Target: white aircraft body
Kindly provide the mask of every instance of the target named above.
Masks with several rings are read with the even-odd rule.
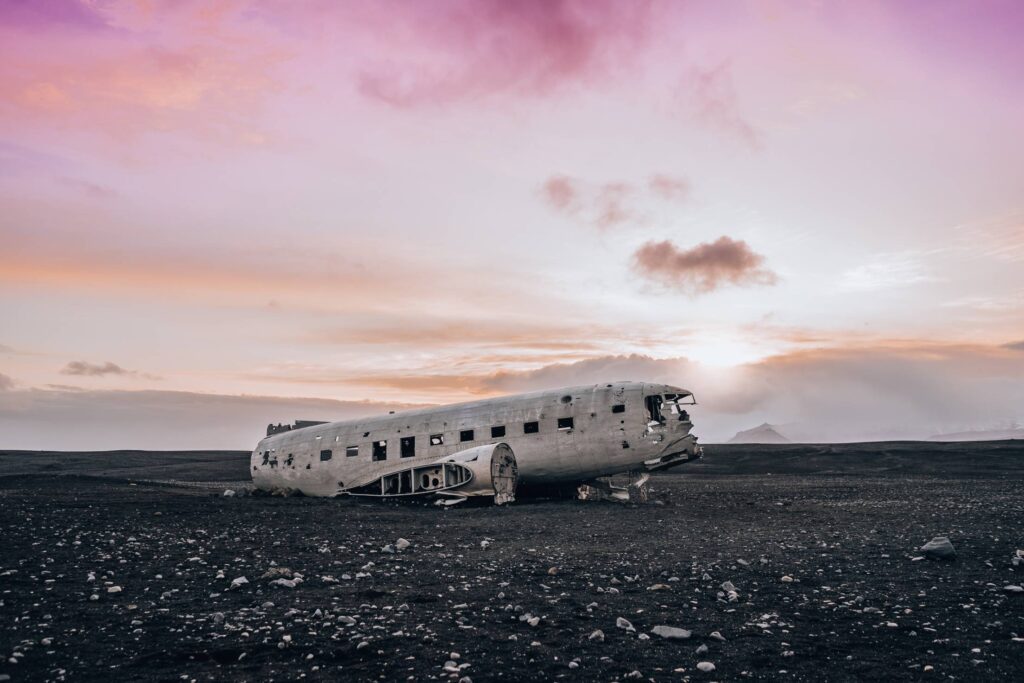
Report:
[[[514,501],[517,492],[588,484],[608,491],[607,477],[622,473],[642,473],[665,469],[702,457],[686,406],[695,404],[691,392],[667,385],[633,382],[619,382],[546,391],[394,413],[377,417],[328,423],[298,422],[294,425],[271,425],[251,456],[252,478],[257,489],[284,494],[298,492],[311,496],[437,496],[439,503],[453,504],[471,497],[490,496],[498,505]]]

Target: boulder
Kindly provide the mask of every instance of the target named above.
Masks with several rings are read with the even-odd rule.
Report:
[[[675,627],[664,625],[657,625],[651,629],[651,633],[670,640],[683,640],[691,638],[691,631]]]
[[[945,560],[953,560],[956,556],[955,550],[948,537],[942,536],[937,536],[920,548],[920,550],[928,559]]]

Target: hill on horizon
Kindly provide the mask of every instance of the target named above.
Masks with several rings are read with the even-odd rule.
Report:
[[[792,442],[780,433],[776,427],[768,423],[764,423],[756,427],[739,432],[731,439],[726,443],[735,444],[788,444]]]
[[[1024,428],[1012,428],[1008,429],[979,430],[939,434],[928,437],[927,441],[954,442],[999,441],[1005,440],[1024,439]]]

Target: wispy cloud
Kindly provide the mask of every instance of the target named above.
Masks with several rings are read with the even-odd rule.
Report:
[[[596,183],[561,174],[550,177],[540,187],[540,194],[545,203],[558,213],[583,221],[603,231],[629,224],[640,224],[644,222],[644,208],[653,200],[664,202],[683,202],[689,199],[691,188],[690,182],[683,177],[660,173],[651,176],[645,183],[635,183],[618,180]]]
[[[938,279],[930,274],[925,265],[917,254],[902,252],[876,255],[871,262],[849,269],[840,276],[839,287],[844,290],[853,291],[868,291],[910,286],[934,281]]]
[[[18,26],[20,30],[4,32],[5,60],[10,68],[0,69],[0,99],[10,117],[19,119],[21,127],[44,129],[56,125],[114,136],[119,140],[136,139],[138,134],[182,129],[196,132],[213,142],[244,144],[256,110],[278,83],[272,73],[288,55],[243,3],[234,3],[230,10],[212,11],[201,3],[160,3],[143,9],[135,3],[47,2],[3,3],[0,7],[0,25]],[[251,35],[242,39],[237,26],[244,22]]]
[[[60,372],[65,375],[93,377],[114,376],[134,376],[156,380],[161,378],[154,375],[126,369],[117,364],[108,361],[101,364],[90,363],[85,361],[70,361]]]
[[[633,262],[634,270],[644,277],[681,290],[696,294],[708,293],[727,285],[743,286],[750,285],[774,285],[778,279],[775,273],[764,266],[765,257],[753,251],[746,242],[723,236],[713,242],[700,244],[688,249],[679,248],[670,241],[647,242],[634,253]]]
[[[652,176],[648,181],[648,186],[650,190],[663,199],[678,201],[685,200],[689,198],[691,191],[691,184],[687,179],[665,174],[657,174]]]
[[[752,150],[760,150],[763,146],[763,133],[748,120],[742,112],[739,100],[733,81],[732,66],[730,62],[726,61],[713,67],[707,68],[694,67],[683,81],[682,98],[685,105],[698,120],[707,126],[737,141]]]
[[[612,0],[455,0],[443,3],[381,3],[379,35],[397,38],[387,45],[386,58],[366,62],[359,71],[358,88],[362,94],[398,108],[469,101],[506,93],[529,96],[549,95],[569,86],[602,82],[624,64],[632,62],[643,47],[650,20],[650,1],[623,3]]]
[[[0,391],[5,391],[10,390],[14,388],[15,384],[14,380],[8,376],[4,374],[0,373]]]
[[[956,227],[958,237],[950,249],[977,258],[985,258],[1012,263],[1024,262],[1024,211],[1013,211]]]

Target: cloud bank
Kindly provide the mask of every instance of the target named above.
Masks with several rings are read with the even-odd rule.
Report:
[[[1024,420],[1024,369],[1019,350],[998,346],[904,344],[847,348],[827,348],[780,355],[733,369],[710,368],[683,358],[656,358],[645,355],[613,355],[513,372],[419,375],[398,373],[366,379],[377,385],[462,390],[464,399],[623,380],[645,381],[675,385],[693,391],[699,404],[692,409],[697,433],[704,442],[722,442],[737,432],[765,422],[776,424],[792,439],[812,442],[920,439],[943,433],[990,429]],[[304,419],[337,420],[381,414],[404,407],[394,403],[208,394],[162,391],[105,391],[17,389],[0,375],[0,448],[49,449],[244,449],[254,447],[268,423]]]
[[[259,396],[243,396],[164,391],[96,391],[31,389],[0,392],[0,448],[39,450],[82,450],[145,449],[149,450],[250,449],[264,436],[267,424],[305,419],[330,421],[379,414],[403,408],[402,404]]]

